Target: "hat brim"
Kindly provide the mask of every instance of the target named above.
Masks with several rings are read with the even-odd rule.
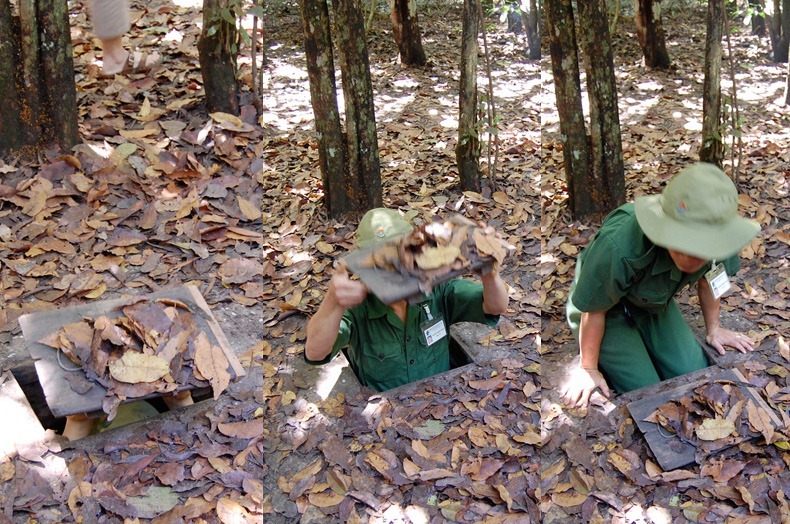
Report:
[[[660,200],[660,195],[637,197],[634,202],[636,218],[644,234],[656,245],[707,260],[723,260],[737,253],[756,236],[760,228],[757,222],[737,216],[724,225],[709,225],[697,223],[691,225],[680,222],[664,213]]]

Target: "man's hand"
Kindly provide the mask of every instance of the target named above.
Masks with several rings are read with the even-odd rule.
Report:
[[[724,346],[729,346],[743,353],[754,351],[755,347],[753,342],[747,335],[716,326],[711,332],[707,334],[706,339],[707,343],[716,349],[720,355],[724,355],[725,351]]]
[[[572,408],[586,408],[588,404],[590,396],[595,389],[599,388],[604,396],[608,398],[611,394],[608,386],[603,376],[598,370],[593,368],[587,369],[580,366],[571,372],[568,381],[560,393],[566,405]]]
[[[336,304],[344,309],[350,308],[358,305],[363,302],[367,295],[368,289],[363,282],[350,279],[346,266],[341,261],[338,265],[330,281],[328,295]]]

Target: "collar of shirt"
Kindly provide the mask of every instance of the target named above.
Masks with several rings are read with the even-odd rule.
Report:
[[[394,310],[389,306],[384,303],[374,295],[369,295],[370,300],[368,308],[368,317],[372,319],[378,319],[384,317],[394,326],[403,330],[404,325],[397,316]],[[411,319],[418,318],[423,304],[429,301],[428,297],[422,297],[425,299],[416,305],[408,304],[407,309],[407,322]]]
[[[672,281],[679,282],[682,278],[683,274],[673,261],[667,249],[656,246],[659,250],[657,254],[656,259],[651,271],[651,275],[657,275],[663,273],[669,272],[669,276]]]

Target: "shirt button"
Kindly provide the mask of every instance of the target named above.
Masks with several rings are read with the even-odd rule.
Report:
[[[406,341],[409,342],[411,341],[411,336],[406,336]]]
[[[409,363],[411,364],[409,365],[413,365],[414,363],[414,359],[411,359]]]

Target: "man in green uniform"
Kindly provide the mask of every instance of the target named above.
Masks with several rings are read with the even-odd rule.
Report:
[[[310,364],[325,364],[335,357],[343,347],[351,366],[362,384],[379,392],[449,370],[449,325],[463,321],[496,324],[500,315],[507,310],[509,299],[507,289],[496,269],[482,276],[482,285],[460,278],[439,285],[419,304],[411,305],[404,299],[386,306],[361,282],[350,279],[345,267],[341,265],[331,278],[328,291],[319,308],[308,324],[304,358]],[[362,219],[356,234],[356,247],[367,248],[409,233],[414,228],[395,210],[379,208],[369,211]]]
[[[669,182],[661,195],[644,196],[613,211],[604,221],[599,231],[580,255],[567,306],[568,321],[579,342],[581,361],[560,393],[570,407],[586,407],[591,393],[598,387],[605,396],[610,395],[609,384],[618,392],[625,392],[706,367],[708,362],[701,348],[672,297],[687,285],[696,285],[706,329],[706,341],[722,355],[725,345],[745,352],[755,349],[747,336],[719,327],[719,298],[729,287],[728,275],[734,275],[740,268],[738,253],[760,231],[757,223],[737,215],[738,195],[733,182],[716,166],[699,163],[686,168]]]

